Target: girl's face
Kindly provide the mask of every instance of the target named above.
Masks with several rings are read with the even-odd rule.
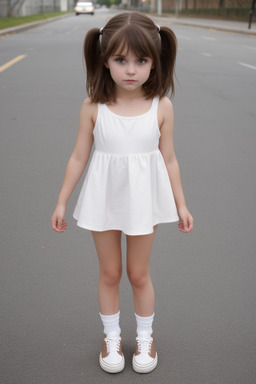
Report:
[[[110,74],[117,87],[127,91],[133,91],[137,90],[142,89],[142,85],[147,81],[150,75],[150,72],[153,67],[153,62],[151,58],[147,57],[138,57],[130,50],[126,50],[120,53],[115,53],[111,56],[109,58],[105,66],[110,70]]]

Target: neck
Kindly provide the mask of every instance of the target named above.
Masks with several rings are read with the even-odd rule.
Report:
[[[122,89],[123,88],[116,87],[116,99],[121,99],[125,101],[130,102],[136,99],[140,99],[145,97],[142,87],[137,89],[133,91],[128,92]]]

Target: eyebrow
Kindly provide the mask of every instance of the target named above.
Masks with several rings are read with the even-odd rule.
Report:
[[[123,58],[127,56],[123,54],[114,54],[111,56],[116,57],[122,57]],[[152,59],[148,56],[142,56],[144,55],[140,56],[135,56],[140,59],[142,58],[146,59],[144,58],[148,58]]]
[[[115,57],[125,57],[127,55],[119,54],[116,54],[111,56]]]

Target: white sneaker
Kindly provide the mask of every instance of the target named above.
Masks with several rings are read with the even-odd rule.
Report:
[[[155,345],[154,341],[153,334],[151,336],[146,332],[141,332],[139,336],[137,336],[136,341],[137,345],[136,346],[136,351],[134,355],[133,356],[133,360],[132,362],[134,371],[138,373],[148,373],[152,371],[156,368],[158,362],[158,358],[157,354],[155,350]]]
[[[104,333],[104,338],[102,344],[102,350],[100,354],[99,361],[101,368],[105,371],[111,373],[116,373],[121,372],[124,368],[125,364],[125,360],[122,351],[121,336],[116,332],[110,332],[107,337]]]

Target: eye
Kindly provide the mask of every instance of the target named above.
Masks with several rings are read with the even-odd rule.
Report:
[[[138,58],[138,63],[141,64],[143,64],[147,62],[148,61],[144,58],[140,58],[139,60]]]
[[[124,59],[123,57],[118,57],[118,59],[117,57],[115,61],[118,63],[123,64],[125,60]]]

